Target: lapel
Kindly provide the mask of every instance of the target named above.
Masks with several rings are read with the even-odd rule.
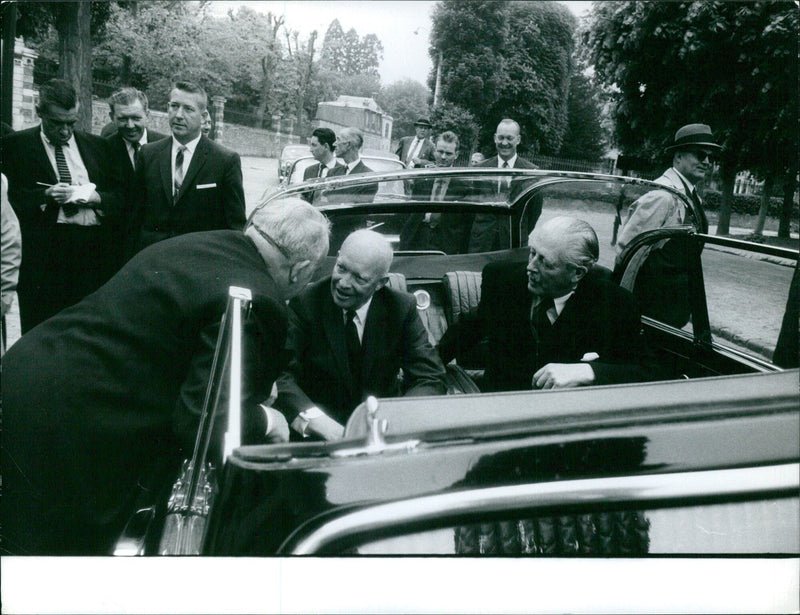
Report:
[[[94,151],[88,145],[85,139],[81,133],[75,132],[74,134],[77,146],[82,160],[90,180],[99,185],[102,178],[97,162],[98,163],[94,155]]]
[[[35,163],[39,168],[42,177],[47,179],[46,183],[54,184],[59,181],[48,157],[44,146],[41,140],[41,129],[37,130],[32,133],[34,139],[33,144],[32,153]]]
[[[161,145],[160,160],[159,166],[162,186],[167,202],[171,204],[173,201],[172,189],[173,191],[171,161],[171,153],[173,138],[163,139],[163,145]]]
[[[188,191],[199,171],[205,163],[209,148],[206,137],[201,136],[191,160],[190,164],[185,175],[183,182],[175,200],[176,204],[183,198]]]
[[[131,176],[135,171],[131,161],[125,141],[119,133],[117,133],[111,137],[112,145],[117,150],[117,154],[120,158],[125,160],[125,169]]]
[[[373,294],[372,300],[367,315],[362,342],[364,361],[363,360],[364,370],[363,379],[364,387],[367,388],[372,379],[372,367],[379,363],[373,358],[381,355],[379,349],[387,349],[387,325],[388,321],[387,306],[385,299],[386,291],[384,287]]]
[[[335,305],[332,298],[330,288],[330,278],[326,278],[327,283],[323,282],[319,290],[323,293],[322,302],[322,325],[332,354],[342,376],[341,381],[346,382],[350,396],[360,395],[360,391],[356,392],[352,375],[350,370],[345,337],[343,314],[341,308]]]

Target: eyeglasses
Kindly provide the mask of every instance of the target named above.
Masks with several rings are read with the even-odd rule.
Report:
[[[712,163],[716,161],[716,156],[712,152],[701,150],[689,150],[701,163],[707,159]]]
[[[251,223],[247,228],[251,228],[256,231],[259,235],[276,249],[288,261],[292,261],[291,257],[287,250],[277,242],[261,229],[255,225]]]

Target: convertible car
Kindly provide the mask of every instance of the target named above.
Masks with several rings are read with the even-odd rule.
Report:
[[[671,190],[646,181],[612,176],[534,170],[434,169],[335,178],[291,186],[270,197],[308,193],[332,222],[331,249],[317,275],[329,274],[342,241],[355,228],[370,228],[386,235],[396,250],[389,283],[413,294],[433,345],[449,327],[477,310],[483,267],[492,260],[527,261],[527,236],[537,223],[566,212],[590,222],[601,241],[598,268],[635,295],[642,309],[644,333],[661,369],[659,381],[545,391],[482,392],[485,349],[479,345],[448,364],[448,395],[429,397],[369,399],[352,414],[342,441],[242,446],[238,438],[238,395],[230,393],[231,408],[216,408],[210,395],[208,424],[215,414],[230,421],[224,459],[206,459],[200,446],[177,481],[168,505],[143,506],[120,542],[117,554],[294,555],[606,556],[719,555],[800,556],[800,373],[797,368],[797,306],[788,300],[791,286],[796,298],[798,252],[707,234],[698,226],[664,228],[642,234],[617,255],[616,236],[633,201],[650,190]],[[220,346],[220,379],[237,388],[238,322],[247,315],[247,289],[233,289]],[[678,246],[686,256],[679,275],[683,290],[666,298],[658,276],[652,275],[652,261],[666,243]],[[436,179],[448,184],[444,196],[430,197]],[[494,244],[485,243],[484,229],[493,229]]]

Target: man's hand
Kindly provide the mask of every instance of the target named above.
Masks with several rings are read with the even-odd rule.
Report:
[[[587,363],[562,364],[556,363],[549,363],[540,369],[533,375],[532,382],[532,388],[537,389],[547,389],[582,386],[592,384],[595,379],[595,374],[591,366]]]
[[[289,425],[285,417],[281,412],[263,404],[261,406],[266,415],[268,427],[265,436],[267,443],[275,443],[288,442],[290,437]]]
[[[344,427],[340,424],[325,414],[322,415],[309,421],[307,432],[311,433],[327,441],[339,440],[344,436]]]
[[[56,203],[61,204],[65,203],[72,195],[73,191],[73,187],[69,184],[60,182],[51,186],[45,190],[45,195],[48,197],[53,199]]]

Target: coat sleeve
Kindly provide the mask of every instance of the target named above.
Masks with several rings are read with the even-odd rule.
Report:
[[[644,232],[662,227],[669,224],[677,223],[677,204],[674,197],[668,192],[664,190],[653,190],[639,197],[631,206],[628,218],[619,234],[617,242],[617,252],[621,252],[635,237]]]
[[[416,305],[411,304],[404,321],[404,354],[403,367],[405,395],[412,396],[445,394],[446,388],[444,383],[445,369],[439,356],[430,343],[427,332],[417,312]]]
[[[304,359],[308,354],[311,342],[311,323],[296,302],[288,311],[289,316],[286,348],[290,358],[287,369],[282,372],[277,381],[278,397],[274,404],[275,408],[283,412],[290,424],[296,419],[299,413],[316,405],[301,388],[300,384],[301,376],[304,372]]]
[[[223,181],[222,192],[224,213],[228,227],[235,230],[239,230],[243,229],[246,221],[246,216],[245,199],[243,187],[243,179],[240,156],[236,153],[232,152],[225,167]]]
[[[7,180],[3,174],[2,179],[2,214],[1,218],[2,226],[0,249],[1,266],[0,271],[0,283],[2,302],[2,316],[8,312],[13,302],[13,294],[16,289],[21,258],[21,251],[22,245],[19,222],[7,198]]]

